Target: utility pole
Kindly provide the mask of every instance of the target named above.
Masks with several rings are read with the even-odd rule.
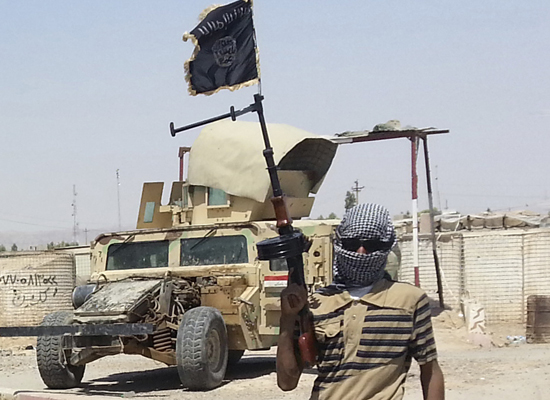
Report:
[[[359,204],[359,193],[363,188],[364,190],[364,186],[359,186],[358,180],[356,180],[354,181],[355,185],[351,189],[355,194],[356,204]]]
[[[419,249],[418,226],[418,192],[417,188],[418,186],[417,165],[418,145],[419,139],[417,135],[414,135],[409,138],[411,142],[411,167],[412,199],[412,225],[413,241],[412,239],[413,247],[413,266],[415,281],[415,286],[420,287],[419,262]]]
[[[120,232],[121,228],[121,218],[120,199],[120,182],[119,169],[116,169],[117,189],[117,195],[118,215],[118,229]]]
[[[439,189],[438,184],[438,167],[439,166],[435,165],[435,187],[437,195],[437,200],[438,208],[439,212],[442,212],[441,202]]]
[[[73,210],[72,214],[73,218],[73,242],[76,243],[78,242],[78,232],[77,211],[77,205],[76,198],[77,194],[76,189],[76,185],[73,184],[73,199],[72,206]]]
[[[85,243],[87,246],[88,242],[88,229],[86,228],[84,229],[85,237]]]

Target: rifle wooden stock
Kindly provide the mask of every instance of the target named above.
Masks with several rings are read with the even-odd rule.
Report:
[[[301,357],[305,368],[310,368],[317,364],[317,357],[318,355],[317,344],[313,324],[313,318],[307,304],[300,313],[300,335],[298,339],[298,344]]]

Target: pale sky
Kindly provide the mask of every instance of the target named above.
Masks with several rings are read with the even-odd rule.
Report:
[[[397,118],[404,125],[450,129],[450,134],[429,137],[435,206],[467,213],[527,208],[543,212],[550,211],[548,160],[550,108],[550,2],[509,0],[325,1],[255,0],[254,8],[267,121],[290,124],[320,135],[371,128],[378,123]],[[59,1],[0,1],[0,233],[55,231],[72,240],[72,190],[76,184],[78,226],[91,232],[118,227],[116,169],[120,171],[121,227],[134,229],[143,181],[172,181],[178,179],[178,147],[192,145],[200,130],[170,137],[168,127],[170,120],[178,126],[227,112],[231,104],[240,109],[251,103],[256,87],[204,97],[189,97],[182,67],[194,48],[181,40],[182,34],[197,25],[199,13],[212,3],[206,0],[152,1],[127,0]],[[410,146],[407,139],[389,141],[341,146],[316,200],[312,216],[343,213],[344,197],[357,178],[364,188],[359,200],[382,203],[394,214],[410,210]],[[424,179],[419,180],[419,209],[428,208]],[[423,157],[419,154],[419,176],[424,176]]]

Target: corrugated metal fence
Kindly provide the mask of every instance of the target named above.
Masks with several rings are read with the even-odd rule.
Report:
[[[475,299],[485,307],[487,322],[525,322],[527,298],[530,295],[550,295],[550,229],[531,229],[530,230],[480,231],[437,234],[437,252],[439,257],[443,283],[445,303],[454,309],[459,309],[461,300],[466,298]],[[437,300],[437,285],[430,236],[421,235],[419,245],[420,263],[419,261],[421,286],[433,299]],[[411,235],[404,235],[400,240],[402,255],[402,262],[399,278],[405,281],[414,282]]]
[[[74,255],[75,260],[76,272],[76,285],[81,285],[86,284],[90,276],[91,272],[90,246],[75,246],[73,247],[62,248],[58,251],[63,251]]]

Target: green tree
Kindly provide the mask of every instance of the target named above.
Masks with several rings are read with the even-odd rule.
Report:
[[[4,252],[6,251],[6,247],[2,244],[0,244],[0,252]]]
[[[15,252],[18,251],[18,246],[14,243],[11,248],[11,251]]]
[[[51,242],[47,244],[47,248],[48,250],[52,250],[66,247],[77,246],[79,245],[78,242],[68,242],[62,241],[58,243]]]
[[[436,207],[433,208],[434,211],[434,215],[440,215],[443,213]],[[430,213],[430,210],[428,209],[426,209],[421,211],[420,210],[419,215],[425,213]]]
[[[357,204],[357,201],[355,196],[352,192],[348,191],[346,192],[345,201],[345,209],[346,211],[353,207]]]
[[[323,215],[319,215],[319,217],[317,217],[317,220],[332,219],[336,219],[338,218],[336,214],[333,212],[332,212],[328,215],[329,216],[325,218]]]

